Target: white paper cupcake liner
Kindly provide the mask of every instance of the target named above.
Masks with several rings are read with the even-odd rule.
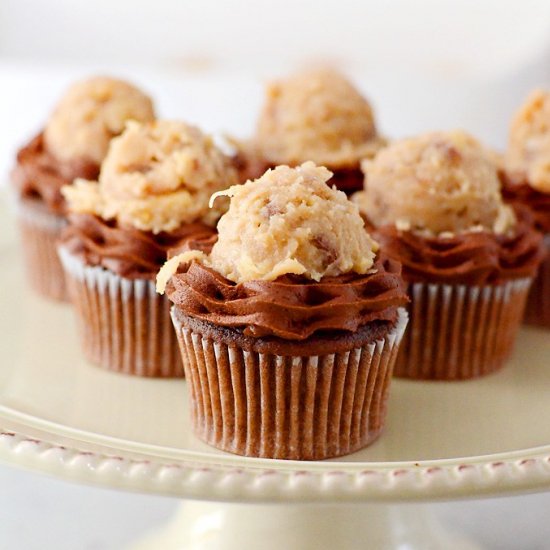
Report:
[[[544,243],[547,255],[541,264],[538,273],[533,282],[528,296],[525,313],[525,323],[532,325],[550,328],[550,234],[546,234],[544,238]]]
[[[142,279],[127,279],[101,267],[87,265],[60,246],[59,253],[67,278],[68,287],[77,317],[83,350],[88,360],[97,365],[110,370],[133,375],[151,377],[180,377],[184,375],[176,337],[170,319],[170,307],[167,297],[156,294],[154,281]]]
[[[205,337],[184,325],[173,309],[172,317],[182,352],[189,389],[192,424],[197,436],[210,445],[229,452],[247,456],[286,459],[318,460],[351,453],[369,444],[379,436],[384,425],[388,393],[397,351],[407,323],[407,313],[401,308],[397,325],[386,337],[371,344],[344,352],[315,356],[286,356],[252,352]]]
[[[417,283],[411,285],[408,292],[412,301],[409,305],[410,323],[402,343],[395,367],[395,376],[415,379],[456,380],[473,378],[488,374],[501,368],[512,351],[516,333],[523,315],[527,295],[532,279],[525,278],[496,285],[478,287],[462,285],[429,284]]]
[[[47,298],[59,301],[67,301],[68,297],[63,270],[57,252],[56,243],[59,236],[66,223],[66,218],[49,212],[44,204],[36,199],[17,199],[16,206],[16,211],[21,238],[25,268],[28,281],[34,290]]]

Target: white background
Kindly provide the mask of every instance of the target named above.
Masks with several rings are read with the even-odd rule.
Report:
[[[0,173],[7,174],[15,149],[39,128],[64,87],[74,78],[98,72],[130,77],[154,95],[161,115],[193,121],[209,130],[246,136],[252,129],[265,78],[280,75],[294,68],[329,63],[349,72],[374,103],[382,132],[393,137],[436,128],[464,127],[495,147],[504,147],[509,115],[532,86],[550,84],[550,2],[546,0],[499,1],[495,0],[303,1],[256,1],[98,0],[85,2],[66,0],[0,0]],[[176,505],[174,500],[81,487],[0,466],[0,550],[119,549],[168,517]],[[494,500],[437,505],[433,508],[444,522],[495,550],[550,550],[550,494]]]

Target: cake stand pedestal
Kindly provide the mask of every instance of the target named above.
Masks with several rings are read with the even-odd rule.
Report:
[[[133,546],[130,550],[237,550],[248,549],[277,550],[361,550],[368,549],[447,550],[482,550],[477,545],[448,533],[434,519],[425,507],[420,505],[372,505],[356,504],[326,505],[265,505],[225,504],[189,501],[183,504],[169,525]]]
[[[307,550],[371,548],[376,549],[466,549],[475,547],[452,537],[433,522],[420,502],[541,491],[550,489],[550,339],[544,331],[524,327],[520,333],[514,355],[503,371],[482,379],[459,383],[435,383],[395,380],[393,384],[385,433],[370,447],[352,455],[323,462],[306,462],[254,459],[229,455],[204,445],[190,433],[186,381],[135,378],[110,373],[87,364],[80,352],[73,315],[70,306],[47,302],[32,294],[24,283],[16,242],[9,227],[0,227],[0,252],[2,256],[0,318],[0,461],[77,482],[178,497],[186,500],[172,524],[135,548],[190,549],[194,550],[273,549]],[[7,226],[6,215],[0,217],[0,224]]]

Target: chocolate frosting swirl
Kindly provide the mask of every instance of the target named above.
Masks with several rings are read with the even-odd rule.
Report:
[[[99,174],[99,166],[95,163],[85,159],[81,159],[68,162],[56,159],[48,150],[44,140],[43,133],[40,133],[19,151],[16,158],[16,164],[12,172],[12,181],[22,198],[38,198],[44,201],[49,210],[56,214],[66,214],[65,200],[61,193],[61,188],[65,185],[72,183],[75,178],[96,179]]]
[[[534,228],[532,214],[524,207],[515,207],[518,221],[514,235],[499,235],[486,231],[464,233],[448,237],[425,237],[409,231],[400,231],[393,225],[382,226],[373,231],[373,235],[387,255],[401,262],[403,267],[403,277],[408,282],[419,282],[472,285],[479,286],[490,284],[499,284],[507,280],[534,276],[539,264],[543,257],[542,235]]]
[[[333,173],[333,177],[328,181],[329,185],[335,185],[339,190],[343,191],[348,195],[357,191],[363,190],[364,186],[364,177],[363,173],[359,167],[355,168],[343,168],[331,170]]]
[[[91,214],[69,214],[69,225],[63,231],[60,238],[60,244],[72,254],[80,258],[88,265],[103,267],[124,277],[134,279],[138,278],[153,280],[165,261],[171,248],[180,247],[188,238],[201,236],[206,237],[214,233],[214,229],[201,223],[196,223],[184,225],[174,232],[155,234],[125,227],[118,227],[115,221],[106,221],[99,217]]]
[[[544,193],[535,189],[528,184],[524,177],[507,174],[501,174],[502,188],[502,193],[505,201],[514,204],[522,204],[528,206],[532,211],[534,218],[536,227],[545,233],[550,233],[550,193]]]
[[[400,265],[395,261],[378,258],[374,265],[375,273],[361,275],[353,273],[332,277],[325,277],[319,282],[292,275],[285,275],[273,281],[251,281],[239,284],[230,281],[215,271],[195,261],[182,265],[177,273],[168,282],[167,293],[170,300],[185,314],[218,326],[242,329],[243,335],[257,338],[273,336],[287,340],[298,341],[304,340],[315,334],[320,336],[328,331],[354,332],[373,321],[392,323],[397,321],[397,309],[408,302],[400,275]]]

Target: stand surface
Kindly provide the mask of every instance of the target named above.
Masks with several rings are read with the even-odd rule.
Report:
[[[523,328],[513,358],[503,371],[484,379],[460,383],[430,383],[395,380],[392,388],[386,432],[372,447],[344,458],[323,462],[298,462],[243,458],[216,451],[196,440],[190,432],[187,411],[187,393],[185,381],[140,379],[110,373],[86,364],[79,350],[71,307],[47,302],[32,294],[25,286],[10,218],[3,210],[0,238],[2,306],[0,313],[0,455],[2,461],[81,482],[196,499],[241,502],[391,502],[479,496],[544,490],[550,488],[550,335],[540,330]]]

